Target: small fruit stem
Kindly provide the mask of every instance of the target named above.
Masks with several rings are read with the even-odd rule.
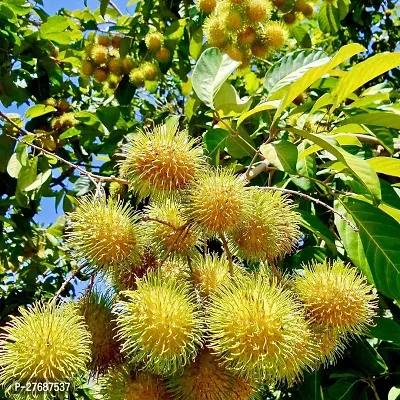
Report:
[[[282,276],[275,264],[272,262],[267,262],[268,266],[269,264],[274,275],[277,279],[278,282],[282,281]]]
[[[65,289],[69,282],[74,279],[74,278],[83,268],[87,266],[87,264],[83,264],[77,269],[71,272],[71,275],[66,279],[65,280],[59,289],[55,294],[52,300],[52,303],[54,303],[60,295]]]
[[[143,221],[147,222],[148,221],[153,222],[157,222],[161,224],[165,225],[175,230],[176,230],[180,229],[178,228],[172,224],[168,222],[157,218],[149,217],[148,218],[147,216],[143,218]]]
[[[174,229],[179,232],[179,233],[175,239],[168,248],[166,253],[159,263],[159,267],[161,267],[167,259],[172,250],[173,246],[179,241],[182,236],[187,234],[189,227],[190,226],[186,224],[182,226]]]
[[[229,272],[232,277],[233,277],[233,266],[232,255],[229,249],[227,241],[223,233],[221,233],[220,236],[221,240],[223,244],[224,249],[227,255],[229,266]]]

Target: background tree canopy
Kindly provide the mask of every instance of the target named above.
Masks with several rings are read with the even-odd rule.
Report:
[[[89,9],[83,0],[81,10],[68,10],[68,1],[54,16],[46,13],[45,1],[0,0],[0,326],[19,313],[18,308],[60,294],[62,298],[76,297],[81,291],[106,290],[108,283],[86,270],[70,255],[64,240],[66,218],[60,217],[49,226],[34,222],[43,205],[62,214],[74,211],[79,198],[104,190],[111,197],[117,190],[126,203],[141,211],[148,203],[148,199],[126,190],[126,181],[120,174],[121,147],[143,128],[150,130],[161,124],[184,127],[201,145],[211,167],[230,168],[249,180],[249,186],[263,186],[286,192],[298,206],[302,236],[298,248],[274,265],[282,274],[302,269],[304,264],[336,259],[355,265],[378,290],[379,306],[373,327],[360,339],[352,340],[337,363],[306,374],[301,382],[290,387],[262,387],[261,396],[266,399],[400,399],[400,136],[400,52],[400,6],[397,1],[326,0],[312,2],[312,9],[300,8],[309,2],[289,0],[273,0],[270,19],[278,31],[263,41],[249,30],[235,41],[219,43],[207,9],[213,1],[171,0],[130,0],[126,8],[101,0],[96,9]],[[69,398],[93,399],[87,379]],[[215,239],[207,241],[211,251],[222,253],[223,243]],[[259,263],[240,261],[249,270],[260,268]],[[15,114],[16,107],[27,108],[23,115]],[[234,17],[229,24],[243,28]]]

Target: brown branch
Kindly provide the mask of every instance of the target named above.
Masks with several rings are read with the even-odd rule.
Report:
[[[282,281],[282,279],[283,279],[281,274],[276,266],[273,262],[268,262],[267,264],[269,265],[272,271],[278,282]]]
[[[226,239],[223,233],[221,233],[220,236],[221,240],[223,244],[224,249],[227,255],[229,266],[229,272],[232,277],[233,277],[234,272],[233,269],[233,264],[232,255],[229,249],[229,247]]]
[[[113,1],[109,1],[109,5],[120,15],[118,16],[123,16],[123,14],[118,7]]]
[[[65,280],[59,289],[55,294],[53,297],[52,302],[52,303],[55,302],[60,295],[65,289],[69,282],[74,279],[77,274],[85,267],[87,266],[87,264],[83,264],[77,269],[71,272],[71,275],[67,278]]]

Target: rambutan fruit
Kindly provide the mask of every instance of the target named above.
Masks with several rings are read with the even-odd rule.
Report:
[[[217,0],[197,0],[196,5],[197,9],[201,12],[207,13],[211,13],[215,9],[217,2]]]
[[[188,254],[199,242],[200,233],[193,227],[188,225],[188,221],[182,213],[182,205],[177,201],[168,198],[162,201],[153,201],[147,208],[147,215],[149,219],[147,223],[149,236],[153,242],[153,246],[157,249],[160,254],[168,253],[182,255]],[[166,222],[167,224],[154,221],[152,219]]]
[[[70,106],[69,102],[65,99],[59,99],[56,106],[60,113],[67,113],[65,112],[69,111]]]
[[[288,38],[288,32],[286,28],[281,23],[273,21],[268,23],[264,28],[263,37],[265,44],[270,47],[278,48],[283,46],[286,42]]]
[[[309,2],[305,2],[302,7],[300,11],[304,16],[305,17],[310,17],[312,16],[314,12],[314,8],[313,4]]]
[[[129,263],[134,263],[138,261],[143,250],[143,238],[141,234],[142,229],[138,222],[138,217],[132,210],[128,204],[124,204],[119,200],[112,198],[107,200],[102,196],[96,199],[90,195],[80,199],[77,208],[74,212],[68,214],[67,244],[77,260],[86,261],[92,265],[99,267],[107,267],[118,266],[124,262]]]
[[[239,256],[249,260],[266,260],[270,262],[274,262],[279,259],[290,253],[297,245],[301,235],[299,227],[299,222],[300,218],[298,213],[294,211],[294,206],[288,197],[278,192],[269,191],[255,188],[248,188],[248,195],[251,199],[247,217],[238,223],[231,233],[230,237],[234,250]]]
[[[234,370],[238,375],[259,381],[273,382],[282,379],[288,369],[293,367],[294,363],[298,362],[299,368],[306,367],[307,361],[302,358],[296,358],[293,354],[293,350],[302,344],[305,338],[311,337],[309,325],[305,319],[303,310],[294,299],[292,293],[270,279],[267,275],[259,273],[252,275],[239,275],[232,278],[211,294],[207,319],[210,341],[210,347],[228,369]]]
[[[124,184],[117,182],[111,182],[109,188],[109,192],[111,197],[118,198],[122,198],[126,197],[128,188],[129,187],[125,184]]]
[[[107,63],[108,57],[108,50],[106,47],[99,45],[95,45],[92,50],[90,56],[93,61],[98,65],[104,64]]]
[[[241,5],[245,3],[246,3],[247,0],[229,0],[229,3],[235,5]]]
[[[256,32],[254,28],[250,26],[248,26],[238,33],[237,38],[237,43],[240,45],[249,45],[253,43],[256,39],[257,37]]]
[[[130,188],[143,197],[150,195],[154,197],[164,197],[164,195],[174,193],[185,188],[194,178],[195,174],[204,164],[204,159],[202,155],[202,150],[199,146],[195,146],[196,140],[190,138],[186,130],[177,131],[178,125],[165,125],[156,126],[153,131],[146,127],[144,131],[139,130],[124,148],[123,159],[120,163],[121,167],[121,175],[127,178],[130,182]]]
[[[159,71],[158,67],[154,64],[149,62],[145,62],[141,67],[141,69],[145,77],[145,80],[149,80],[152,81],[156,79],[159,72]]]
[[[119,49],[120,47],[122,37],[120,36],[115,35],[113,36],[112,36],[111,40],[111,44],[114,49]]]
[[[50,303],[35,303],[29,308],[19,308],[20,316],[11,316],[11,320],[2,328],[3,332],[0,336],[0,380],[6,389],[6,393],[22,399],[31,398],[28,393],[24,391],[19,394],[15,392],[15,381],[23,385],[27,383],[64,382],[74,383],[86,370],[86,363],[90,361],[90,335],[86,328],[83,319],[77,312],[76,306],[71,304],[58,306]],[[34,392],[32,398],[36,398]]]
[[[99,383],[100,389],[98,390],[99,394],[103,400],[172,400],[164,380],[160,377],[148,372],[131,372],[127,366],[122,366],[115,368],[100,378]]]
[[[241,220],[245,216],[248,203],[248,196],[245,187],[246,182],[241,181],[230,169],[211,169],[200,172],[189,189],[187,194],[188,202],[188,212],[195,223],[203,230],[207,233],[213,235],[231,231]]]
[[[109,72],[114,74],[118,76],[121,76],[122,74],[122,63],[120,59],[118,58],[111,58],[108,60],[107,67]]]
[[[225,53],[232,59],[236,61],[242,62],[246,57],[246,55],[245,51],[236,45],[230,45],[225,48],[224,49]]]
[[[339,332],[335,329],[318,326],[311,325],[312,327],[313,341],[316,345],[316,354],[318,361],[315,366],[318,367],[320,363],[326,366],[335,364],[338,359],[342,357],[344,353],[345,347],[346,338],[339,334]]]
[[[150,32],[146,35],[145,39],[145,43],[147,47],[151,50],[157,50],[161,48],[164,42],[164,38],[162,34],[159,32]]]
[[[96,38],[96,43],[101,46],[108,47],[110,46],[111,42],[109,36],[103,35],[98,35]]]
[[[282,9],[285,5],[285,0],[273,0],[273,4],[279,9]]]
[[[252,23],[256,23],[261,22],[269,18],[272,10],[269,1],[261,0],[249,0],[247,7],[247,17],[249,22]]]
[[[165,261],[159,268],[160,274],[166,277],[171,277],[179,281],[190,281],[190,269],[187,263],[181,259],[175,258],[171,259]]]
[[[222,20],[216,15],[210,15],[205,21],[203,27],[205,35],[210,46],[213,46],[221,48],[227,41],[227,34]]]
[[[108,71],[102,68],[96,68],[93,74],[94,79],[98,82],[105,82],[108,78]]]
[[[377,296],[372,286],[368,285],[365,278],[360,275],[356,269],[344,264],[342,261],[326,262],[321,263],[317,263],[305,266],[303,275],[296,276],[294,282],[293,287],[299,299],[303,302],[310,317],[315,323],[324,327],[337,329],[339,333],[360,334],[365,332],[368,326],[372,324],[372,318],[375,314],[375,310],[377,306]]]
[[[208,296],[218,288],[223,283],[230,278],[229,271],[229,263],[225,256],[219,257],[216,255],[205,254],[204,258],[200,257],[195,258],[193,262],[191,276],[194,283],[203,296]],[[236,265],[234,269],[237,269]]]
[[[224,24],[228,29],[236,31],[240,30],[243,26],[243,21],[242,16],[240,11],[233,9],[232,9],[225,15],[224,20]]]
[[[95,44],[91,43],[87,45],[84,50],[86,55],[89,57],[91,57],[91,54],[94,47],[94,45]]]
[[[263,41],[257,40],[251,46],[251,52],[253,56],[260,58],[266,58],[270,49],[269,48]]]
[[[49,98],[45,100],[44,103],[46,106],[50,106],[56,108],[57,108],[57,100],[53,98]]]
[[[128,57],[127,57],[123,59],[122,62],[123,71],[127,74],[129,74],[135,66],[135,63],[132,58]]]
[[[115,337],[115,332],[116,324],[112,313],[113,297],[110,293],[101,294],[94,291],[89,295],[85,295],[78,301],[80,313],[83,317],[90,333],[92,342],[91,349],[92,358],[88,368],[95,377],[99,374],[103,374],[111,368],[122,363],[122,355],[120,352],[120,347]]]
[[[295,23],[296,21],[296,14],[294,12],[291,12],[284,14],[282,18],[285,23],[289,25],[291,25]]]
[[[225,400],[237,400],[250,399],[254,393],[255,389],[250,382],[242,378],[234,376],[232,372],[221,366],[216,357],[207,349],[203,349],[197,356],[194,362],[186,367],[182,375],[174,376],[171,381],[170,385],[176,399],[185,400],[208,400],[212,399]]]
[[[133,68],[129,74],[129,78],[130,82],[136,86],[137,88],[144,87],[145,77],[141,69],[139,68]]]
[[[93,75],[95,68],[94,64],[90,61],[88,60],[86,60],[82,62],[82,66],[81,68],[82,74],[86,76],[90,76]]]
[[[120,80],[120,76],[118,76],[114,74],[110,73],[107,80],[108,86],[109,88],[113,90],[117,88],[119,84]]]
[[[134,363],[145,361],[144,368],[158,374],[165,375],[172,374],[180,370],[196,355],[198,348],[201,344],[202,322],[201,313],[191,286],[186,282],[180,282],[172,277],[166,277],[158,273],[150,273],[137,282],[137,291],[123,291],[126,301],[121,301],[116,305],[118,330],[118,336],[122,343],[122,350]]]
[[[112,48],[111,50],[110,48],[108,55],[109,53],[109,57],[113,58],[120,59],[120,53],[118,49]]]
[[[155,59],[160,62],[167,62],[170,60],[171,56],[171,52],[168,48],[164,47],[162,47],[156,52],[155,57]]]

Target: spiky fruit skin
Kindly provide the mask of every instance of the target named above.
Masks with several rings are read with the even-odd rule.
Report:
[[[122,73],[122,64],[120,59],[118,58],[110,58],[107,64],[108,71],[118,76],[120,76]]]
[[[211,13],[215,9],[217,2],[216,0],[197,0],[196,5],[199,11],[206,13]]]
[[[250,23],[256,23],[261,22],[269,17],[271,10],[271,6],[270,8],[269,2],[262,0],[249,0],[249,2],[247,8],[247,17]]]
[[[57,106],[57,100],[53,98],[49,98],[45,100],[44,103],[46,106],[50,106],[56,108]]]
[[[111,44],[114,49],[119,49],[120,47],[122,37],[120,36],[113,36],[111,40]]]
[[[255,29],[252,27],[248,26],[238,33],[237,38],[237,42],[241,45],[249,45],[253,43],[256,39],[257,37]]]
[[[29,399],[31,395],[36,398],[33,394],[25,391],[15,392],[15,382],[22,384],[38,382],[75,382],[79,375],[84,373],[86,369],[86,364],[90,359],[90,336],[84,324],[83,319],[77,312],[76,307],[72,305],[57,306],[47,303],[36,303],[28,309],[20,308],[20,317],[11,316],[11,321],[4,326],[0,338],[0,379],[5,388],[6,392],[18,399]]]
[[[58,118],[58,130],[60,131],[64,131],[78,124],[80,122],[79,121],[75,119],[75,114],[71,112],[69,113],[65,113]]]
[[[170,259],[163,263],[159,268],[159,273],[163,276],[167,277],[171,277],[179,281],[190,281],[190,269],[187,263],[181,259],[175,258],[174,259]]]
[[[269,51],[269,47],[264,43],[260,41],[257,41],[253,43],[251,47],[251,52],[253,56],[260,58],[266,58],[266,55],[267,57]]]
[[[125,198],[127,194],[128,188],[129,187],[125,184],[124,184],[117,182],[111,182],[109,188],[110,196],[116,198],[120,197],[121,198]]]
[[[108,50],[106,47],[99,45],[95,45],[92,50],[90,55],[92,60],[98,65],[104,64],[107,62],[108,58]]]
[[[100,386],[99,393],[103,400],[143,400],[147,399],[156,400],[172,400],[165,383],[163,379],[148,372],[130,372],[127,366],[122,366],[112,370],[104,376],[100,378],[99,383]]]
[[[282,47],[286,42],[288,38],[288,32],[286,28],[282,24],[278,22],[271,22],[264,28],[263,37],[265,42],[268,46],[276,48]]]
[[[120,76],[118,76],[114,74],[110,73],[108,77],[107,84],[108,82],[108,87],[111,89],[116,89],[118,87],[120,80]]]
[[[228,29],[236,31],[241,29],[243,26],[243,20],[240,12],[236,10],[230,10],[230,12],[225,16],[225,20],[224,21],[225,25]]]
[[[294,206],[288,197],[278,192],[269,191],[253,188],[248,190],[248,194],[251,198],[247,218],[240,222],[231,233],[231,240],[235,253],[248,260],[267,260],[270,262],[275,262],[291,252],[297,245],[301,235],[299,227],[300,215],[294,211]]]
[[[111,41],[109,37],[104,35],[100,35],[96,37],[96,41],[98,45],[106,47],[109,47],[111,43]]]
[[[177,125],[162,125],[155,127],[153,131],[148,128],[144,131],[140,130],[136,134],[124,148],[123,159],[120,164],[120,173],[130,181],[130,189],[142,197],[150,196],[161,198],[168,194],[172,194],[183,189],[193,180],[197,170],[201,169],[204,163],[201,147],[196,146],[196,141],[188,136],[187,130],[177,131]]]
[[[229,271],[229,262],[223,255],[221,258],[215,255],[206,254],[203,259],[199,257],[193,261],[192,270],[192,279],[195,285],[203,296],[208,296],[230,278]]]
[[[108,71],[104,69],[100,68],[96,68],[93,74],[94,79],[99,83],[104,82],[108,79]]]
[[[285,5],[285,0],[273,0],[273,4],[279,9],[283,8]]]
[[[227,55],[232,59],[236,61],[242,62],[246,57],[246,53],[240,48],[236,45],[229,45],[231,46],[227,46],[224,50]]]
[[[141,227],[137,221],[138,217],[134,213],[128,204],[124,204],[117,199],[110,198],[107,201],[103,196],[97,199],[92,196],[87,196],[79,200],[76,211],[68,214],[68,222],[69,228],[66,233],[67,243],[73,254],[77,260],[86,261],[91,265],[99,268],[106,267],[118,266],[123,263],[133,263],[137,262],[143,250],[143,239],[141,233]]]
[[[219,356],[226,367],[235,371],[238,375],[259,381],[265,380],[270,383],[284,378],[287,371],[294,363],[298,362],[298,369],[304,369],[307,365],[307,360],[295,358],[292,351],[299,346],[306,340],[311,342],[311,332],[305,319],[303,310],[295,301],[291,293],[279,286],[266,275],[260,273],[253,276],[240,275],[231,279],[211,295],[211,303],[209,307],[207,320],[209,331],[209,340],[210,346],[214,353]]]
[[[245,211],[248,203],[248,198],[244,183],[236,176],[232,170],[226,169],[217,169],[215,170],[207,170],[199,174],[191,186],[187,194],[188,202],[188,212],[197,225],[209,235],[215,235],[231,231],[245,215]]]
[[[295,23],[296,21],[296,17],[295,13],[291,12],[284,14],[282,18],[283,18],[283,20],[286,24],[291,25]]]
[[[145,77],[141,69],[139,68],[133,68],[129,74],[129,79],[132,84],[133,84],[138,88],[143,87],[144,85]]]
[[[83,317],[90,333],[92,342],[91,349],[91,361],[89,365],[89,369],[94,376],[104,373],[113,367],[122,363],[122,357],[119,344],[115,338],[115,334],[116,324],[112,312],[113,296],[107,293],[103,294],[92,292],[88,297],[87,295],[80,299],[79,304],[80,313]]]
[[[156,50],[160,49],[164,42],[164,38],[162,34],[158,32],[151,32],[146,35],[145,40],[146,46],[151,50]]]
[[[321,365],[328,366],[336,363],[337,360],[343,356],[345,348],[346,341],[346,337],[343,337],[337,330],[329,328],[325,328],[320,326],[316,326],[312,325],[313,340],[317,347],[316,355],[317,357],[316,367],[319,367]]]
[[[128,300],[119,302],[116,309],[118,313],[117,321],[119,329],[118,336],[122,343],[122,349],[133,362],[145,362],[144,368],[158,374],[165,375],[171,374],[181,370],[196,353],[201,342],[202,324],[201,316],[195,296],[189,284],[185,282],[178,282],[175,278],[162,276],[159,272],[146,275],[143,279],[137,281],[137,291],[125,291],[124,295]]]
[[[170,50],[165,47],[161,47],[156,53],[155,56],[156,60],[160,62],[167,62],[169,61],[171,57],[171,53]]]
[[[148,62],[149,63],[145,63],[141,68],[142,72],[144,75],[146,80],[148,80],[152,81],[156,79],[159,71],[156,65]]]
[[[57,102],[57,106],[56,106],[60,113],[64,113],[68,111],[69,111],[70,106],[68,101],[65,99],[59,99]]]
[[[87,60],[85,61],[83,61],[81,70],[83,75],[88,76],[89,76],[93,75],[95,68],[94,64],[91,61]]]
[[[314,7],[311,2],[306,2],[303,6],[301,10],[300,11],[304,16],[305,17],[311,17],[313,15],[314,11]]]
[[[250,399],[254,394],[255,390],[250,382],[241,378],[235,376],[218,362],[218,360],[208,349],[204,349],[199,353],[194,362],[187,366],[182,374],[172,378],[171,387],[176,399],[183,400],[209,400],[213,399],[224,400],[237,400]]]
[[[372,318],[375,314],[375,310],[377,306],[377,297],[376,293],[372,292],[372,286],[368,285],[364,277],[358,274],[357,270],[345,264],[341,261],[335,261],[331,263],[326,262],[313,264],[305,267],[303,276],[296,276],[293,287],[299,299],[304,303],[308,313],[315,323],[324,327],[337,329],[341,333],[360,334],[366,331],[368,326],[372,324]]]
[[[149,235],[155,248],[157,248],[160,254],[172,253],[170,255],[188,255],[191,250],[199,243],[199,239],[200,233],[191,226],[184,227],[189,223],[181,211],[183,206],[177,201],[166,198],[164,201],[152,202],[147,208],[147,217],[150,218],[149,222],[147,223]],[[169,225],[158,222],[150,220],[156,219],[167,222]]]
[[[135,65],[134,61],[130,58],[127,57],[122,60],[122,64],[123,70],[126,74],[129,74],[135,66]]]
[[[204,32],[208,42],[210,46],[213,46],[221,48],[227,41],[226,30],[223,24],[223,21],[215,15],[212,15],[205,20],[204,27]]]

